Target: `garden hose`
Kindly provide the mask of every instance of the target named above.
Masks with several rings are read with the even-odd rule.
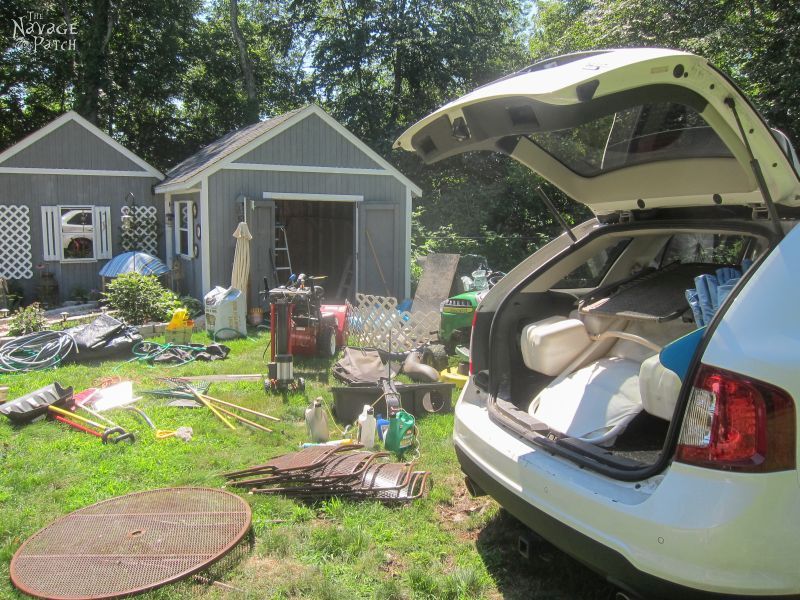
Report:
[[[26,372],[46,369],[58,366],[73,350],[77,353],[77,346],[73,337],[69,333],[62,331],[43,331],[29,334],[8,342],[0,348],[0,373],[11,373]]]

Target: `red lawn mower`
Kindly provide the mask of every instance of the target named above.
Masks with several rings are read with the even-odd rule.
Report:
[[[264,383],[266,391],[302,391],[306,385],[303,379],[293,377],[293,355],[306,356],[333,357],[338,349],[346,344],[347,332],[347,305],[323,305],[324,289],[313,283],[324,278],[301,275],[297,278],[293,275],[288,284],[269,290],[267,294],[270,307],[271,361],[268,366],[268,378]]]

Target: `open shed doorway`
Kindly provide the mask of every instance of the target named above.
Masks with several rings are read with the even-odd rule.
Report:
[[[353,296],[355,267],[354,260],[357,203],[352,202],[301,200],[275,200],[276,223],[285,225],[292,267],[294,273],[328,277],[321,284],[325,290],[325,302],[330,303],[342,303]]]

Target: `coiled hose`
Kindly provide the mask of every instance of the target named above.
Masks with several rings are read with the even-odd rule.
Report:
[[[62,331],[44,331],[28,334],[11,341],[0,347],[0,373],[19,373],[46,369],[58,366],[73,350],[77,352],[77,346],[73,337],[69,333]]]

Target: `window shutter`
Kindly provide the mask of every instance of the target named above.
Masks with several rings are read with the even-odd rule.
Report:
[[[95,259],[108,259],[112,258],[112,240],[111,211],[110,207],[96,206],[93,209],[94,212],[93,219],[95,234]]]
[[[191,258],[196,258],[194,252],[195,231],[194,212],[194,202],[187,202],[188,222],[188,229],[186,255]]]
[[[173,241],[174,255],[177,256],[181,255],[179,228],[180,220],[180,213],[181,203],[178,201],[174,201],[173,206]]]
[[[57,206],[41,206],[42,220],[43,250],[43,261],[59,261],[62,257],[62,250],[60,240],[60,235],[61,231]]]

